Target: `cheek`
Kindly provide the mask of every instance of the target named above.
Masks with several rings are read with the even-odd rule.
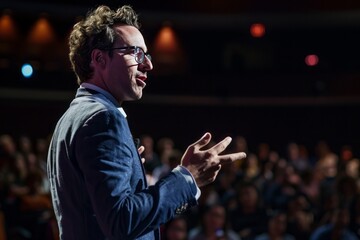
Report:
[[[130,73],[129,68],[123,67],[115,66],[111,72],[109,74],[109,78],[113,80],[111,81],[115,84],[124,86],[129,84],[131,76],[131,71]]]
[[[131,78],[135,78],[137,71],[137,65],[135,66],[129,67],[128,69],[128,73]]]

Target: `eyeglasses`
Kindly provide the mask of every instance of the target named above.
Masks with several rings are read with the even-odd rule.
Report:
[[[107,50],[130,50],[128,49],[134,50],[135,61],[140,64],[141,64],[145,61],[145,57],[149,59],[151,62],[151,55],[149,53],[145,53],[143,49],[141,47],[135,46],[129,46],[127,47],[123,47],[111,48]]]

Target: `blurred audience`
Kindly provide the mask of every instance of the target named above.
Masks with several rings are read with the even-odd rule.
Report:
[[[295,168],[295,170],[301,173],[309,169],[310,165],[310,164],[309,160],[304,157],[304,154],[302,157],[300,147],[297,143],[293,142],[288,145],[288,160],[291,165]]]
[[[262,201],[257,188],[252,182],[241,182],[237,187],[237,207],[233,210],[229,212],[229,223],[232,229],[237,232],[242,239],[253,239],[257,235],[264,232],[266,230],[267,222],[267,215],[266,210],[263,206]]]
[[[163,226],[161,230],[162,234],[162,238],[160,239],[167,240],[187,240],[188,238],[188,231],[186,218],[182,216],[178,216],[168,222]]]
[[[226,214],[226,210],[221,204],[216,204],[211,206],[206,206],[204,213],[200,216],[202,220],[201,225],[197,227],[190,230],[189,235],[189,240],[240,240],[239,236],[235,232],[228,228],[226,221],[227,219]]]
[[[167,156],[167,161],[164,161],[158,166],[154,169],[152,175],[155,182],[156,182],[163,177],[169,174],[173,168],[174,168],[180,164],[181,159],[182,155],[181,151],[180,151],[176,149],[172,149],[172,150],[168,157]]]
[[[144,146],[144,148],[145,148],[143,153],[142,156],[145,160],[144,167],[147,173],[151,175],[154,169],[162,164],[158,155],[155,151],[154,146],[154,141],[152,137],[148,135],[142,135],[140,139],[140,145]]]
[[[286,215],[287,213],[287,231],[293,236],[297,239],[309,239],[312,229],[314,222],[314,215],[312,211],[312,206],[306,195],[302,194],[296,194],[288,201]]]
[[[162,240],[197,240],[201,239],[244,240],[283,239],[287,240],[320,239],[360,239],[360,161],[355,150],[349,145],[344,145],[336,155],[328,143],[321,139],[312,150],[295,142],[289,142],[286,146],[284,155],[274,149],[267,143],[260,143],[253,152],[244,136],[234,136],[232,151],[244,151],[249,156],[245,160],[223,165],[217,180],[212,184],[202,188],[198,206],[162,226]],[[8,134],[1,134],[0,142],[0,239],[11,240],[23,239],[34,240],[58,240],[57,224],[54,218],[46,173],[46,162],[48,146],[48,138],[31,139],[31,136],[22,135],[17,138]],[[139,143],[145,147],[142,157],[146,159],[144,166],[150,185],[155,183],[180,163],[182,153],[171,138],[165,137],[156,141],[149,135],[142,135]]]
[[[331,218],[329,223],[320,226],[316,228],[312,235],[311,234],[310,240],[355,240],[359,238],[354,234],[356,233],[351,232],[348,228],[350,218],[349,215],[349,210],[345,208],[336,208],[331,214]]]
[[[0,204],[1,214],[0,229],[4,229],[4,239],[8,239],[53,240],[58,239],[57,229],[53,213],[51,200],[49,190],[48,180],[46,174],[46,163],[44,159],[40,159],[38,153],[33,148],[32,140],[26,136],[21,136],[18,141],[8,135],[2,135],[0,138],[0,174],[1,200]],[[43,154],[47,153],[47,150],[41,153]],[[47,148],[47,145],[43,148]]]
[[[285,213],[277,213],[275,214],[269,218],[268,227],[267,231],[266,232],[255,237],[255,240],[295,240],[295,238],[291,235],[287,233],[286,234],[287,222],[287,217]]]

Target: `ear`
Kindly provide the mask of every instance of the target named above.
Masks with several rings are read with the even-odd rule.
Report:
[[[107,54],[103,51],[98,49],[93,49],[91,53],[91,62],[94,67],[98,67],[103,68],[106,66],[106,58],[105,54]]]

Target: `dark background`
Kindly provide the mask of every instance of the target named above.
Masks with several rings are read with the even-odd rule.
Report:
[[[260,142],[267,142],[273,148],[283,153],[288,142],[293,141],[307,145],[311,152],[318,141],[325,139],[336,152],[345,144],[353,146],[355,153],[359,156],[360,88],[360,1],[232,1],[228,0],[214,1],[197,0],[193,1],[59,1],[2,1],[0,7],[2,13],[10,14],[18,29],[18,37],[11,41],[0,39],[0,64],[0,82],[0,133],[9,133],[16,136],[26,134],[35,137],[49,136],[61,114],[65,111],[77,88],[75,76],[71,71],[67,56],[67,37],[74,23],[90,9],[100,4],[116,7],[125,3],[132,5],[139,14],[143,33],[154,59],[155,69],[149,76],[143,99],[137,102],[129,102],[124,105],[134,135],[150,134],[157,139],[164,136],[172,137],[177,145],[182,148],[199,137],[206,131],[212,132],[217,140],[226,135],[243,135],[248,139],[250,147],[254,149]],[[173,28],[179,40],[182,55],[179,61],[172,64],[157,61],[156,52],[152,52],[156,35],[165,23]],[[52,24],[57,40],[50,46],[37,50],[27,42],[27,37],[33,25],[39,17],[44,17]],[[249,32],[250,24],[262,22],[266,27],[265,37],[253,38]],[[26,62],[36,63],[35,74],[29,79],[23,78],[20,73],[21,65]],[[306,66],[304,59],[307,54],[318,54],[320,63],[313,67]]]

